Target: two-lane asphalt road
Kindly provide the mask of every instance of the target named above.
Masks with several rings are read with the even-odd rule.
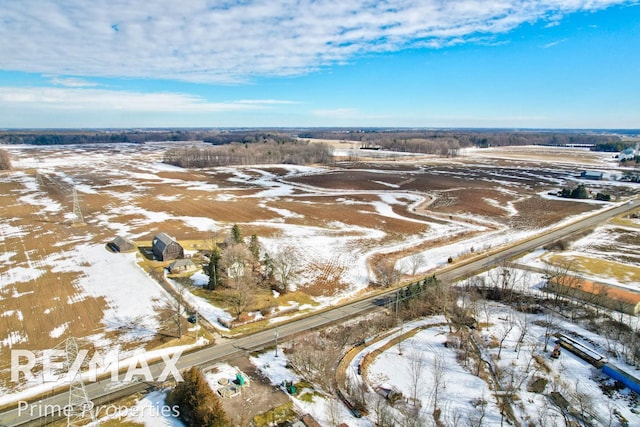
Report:
[[[301,332],[335,323],[380,308],[374,303],[379,299],[393,294],[397,290],[391,289],[385,292],[288,322],[268,330],[264,330],[244,337],[230,340],[182,355],[175,366],[180,370],[193,366],[206,366],[248,351],[252,351],[275,345],[276,331],[280,339],[285,339]],[[459,265],[454,265],[439,273],[437,277],[446,282],[472,275],[477,272],[497,264],[504,260],[535,249],[551,242],[564,238],[582,230],[591,228],[617,215],[636,208],[639,204],[637,200],[605,210],[526,240],[514,243],[507,248],[497,249],[492,253]],[[0,425],[13,426],[40,426],[66,416],[62,413],[52,414],[58,408],[65,408],[70,399],[67,391],[29,403],[25,408],[25,402],[0,414]],[[147,388],[148,384],[141,381],[114,387],[114,383],[109,379],[86,384],[87,393],[96,406]],[[153,378],[157,378],[166,366],[160,362],[149,365]]]

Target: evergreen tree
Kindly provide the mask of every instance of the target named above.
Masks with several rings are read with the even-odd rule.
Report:
[[[586,188],[583,184],[579,184],[571,193],[571,197],[577,199],[585,199],[589,198],[589,196]]]
[[[167,396],[166,403],[171,406],[177,405],[179,407],[180,419],[190,426],[217,427],[223,427],[228,426],[229,422],[218,398],[211,389],[207,383],[201,371],[195,367],[191,367],[183,376],[184,381],[180,382]]]
[[[253,234],[250,239],[249,248],[249,250],[253,256],[253,257],[255,261],[259,261],[260,255],[260,244],[258,240],[257,234]]]
[[[214,290],[218,288],[221,283],[221,279],[219,269],[219,262],[221,255],[220,251],[216,246],[211,254],[209,264],[208,264],[206,273],[207,273],[209,277],[207,289]]]
[[[275,281],[274,272],[274,265],[273,260],[268,253],[264,253],[264,258],[262,262],[263,268],[262,275],[262,279],[263,285],[270,286]]]
[[[237,244],[243,243],[243,240],[241,234],[240,227],[236,224],[234,224],[231,231],[231,236],[233,241]]]

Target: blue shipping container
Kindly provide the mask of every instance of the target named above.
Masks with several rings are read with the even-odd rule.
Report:
[[[620,369],[608,363],[603,365],[602,372],[610,377],[615,380],[620,382],[633,391],[640,394],[640,380],[627,373]]]

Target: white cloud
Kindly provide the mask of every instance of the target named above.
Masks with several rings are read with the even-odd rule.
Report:
[[[58,85],[68,87],[80,88],[89,87],[93,87],[98,86],[98,84],[83,79],[75,78],[51,77],[51,84]]]
[[[182,2],[171,0],[154,0],[135,2],[127,0],[24,0],[3,3],[0,12],[0,68],[59,75],[157,78],[199,82],[240,82],[258,76],[280,76],[304,74],[332,64],[343,63],[366,53],[390,51],[419,46],[439,47],[482,39],[506,32],[525,22],[548,21],[553,25],[567,13],[600,9],[616,4],[635,4],[637,0],[402,0],[382,2],[366,0],[255,0],[234,1],[194,0]]]
[[[175,93],[146,93],[97,89],[61,88],[30,88],[0,87],[0,110],[10,111],[16,109],[30,108],[35,110],[43,108],[48,110],[108,111],[143,112],[222,112],[255,110],[268,108],[273,105],[286,104],[293,104],[297,102],[282,100],[244,100],[225,102],[210,102],[198,96]]]
[[[569,39],[566,38],[564,39],[559,40],[551,42],[550,42],[541,46],[542,48],[546,49],[557,45],[565,42]]]

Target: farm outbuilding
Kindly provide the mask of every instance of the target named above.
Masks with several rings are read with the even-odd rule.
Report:
[[[629,147],[629,148],[624,149],[618,156],[619,160],[634,160],[636,155],[639,155],[636,153],[639,153],[638,148],[634,149]]]
[[[115,252],[125,252],[134,251],[135,247],[134,243],[122,236],[116,236],[112,241],[107,244],[108,247]]]
[[[565,282],[561,283],[553,279],[548,281],[546,288],[552,292],[583,300],[590,303],[628,314],[637,315],[640,311],[640,293],[614,286],[596,283],[581,279],[574,278]]]
[[[178,259],[171,263],[168,268],[169,269],[169,273],[174,274],[190,271],[196,269],[195,264],[191,260],[187,259]]]
[[[584,179],[595,180],[602,180],[604,176],[604,173],[596,171],[582,171],[580,177]]]
[[[159,233],[152,239],[152,250],[156,258],[162,261],[166,261],[171,260],[184,258],[184,250],[180,244],[176,240],[165,233]]]

